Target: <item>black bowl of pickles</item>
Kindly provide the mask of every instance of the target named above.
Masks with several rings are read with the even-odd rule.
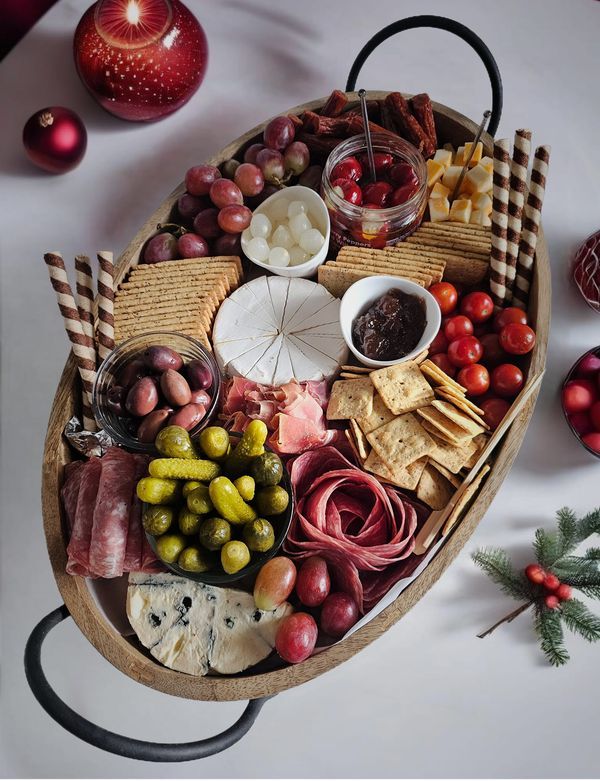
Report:
[[[161,562],[173,573],[210,585],[226,585],[253,574],[278,551],[287,536],[293,513],[293,497],[288,473],[280,458],[266,443],[267,426],[261,420],[252,420],[243,434],[228,431],[218,426],[209,426],[192,439],[183,427],[168,426],[160,431],[154,444],[160,456],[150,462],[147,476],[138,481],[137,494],[143,503],[143,525],[149,543]]]

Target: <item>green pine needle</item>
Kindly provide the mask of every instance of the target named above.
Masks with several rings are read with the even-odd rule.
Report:
[[[566,625],[572,632],[577,633],[584,637],[589,642],[594,642],[600,639],[600,618],[587,609],[584,603],[573,598],[561,604],[560,613],[561,617]]]
[[[516,599],[532,599],[532,587],[528,580],[521,574],[516,573],[507,554],[503,549],[495,548],[479,549],[472,556],[473,561],[484,570],[491,580],[501,587],[502,591]]]
[[[550,664],[557,667],[566,664],[570,657],[564,645],[564,639],[561,621],[561,617],[559,611],[549,610],[543,607],[536,610],[535,629],[540,640],[541,649],[545,655]]]
[[[592,547],[585,552],[583,559],[590,561],[600,561],[600,548]]]

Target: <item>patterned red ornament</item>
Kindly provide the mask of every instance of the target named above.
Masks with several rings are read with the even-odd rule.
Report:
[[[76,30],[74,40],[74,56],[78,72],[83,82],[103,108],[121,118],[133,121],[153,121],[173,113],[188,101],[201,84],[207,67],[208,47],[204,31],[195,16],[178,0],[99,0],[84,13]]]
[[[597,312],[600,312],[600,231],[589,236],[576,252],[573,263],[573,278],[587,304]]]

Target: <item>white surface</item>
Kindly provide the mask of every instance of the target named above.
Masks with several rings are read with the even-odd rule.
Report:
[[[2,302],[2,560],[1,564],[2,658],[0,773],[25,777],[372,776],[596,776],[600,649],[568,636],[572,662],[560,671],[544,665],[525,616],[481,642],[474,635],[514,606],[471,564],[468,553],[483,544],[505,545],[523,565],[531,558],[529,544],[535,526],[551,522],[554,509],[568,503],[582,513],[597,503],[600,465],[576,444],[561,417],[557,393],[562,376],[581,352],[600,342],[600,318],[584,306],[566,277],[570,251],[600,224],[600,150],[596,137],[600,119],[598,92],[600,5],[592,0],[493,0],[343,2],[250,0],[188,0],[206,28],[212,58],[205,84],[187,106],[165,122],[144,126],[119,122],[97,108],[78,81],[72,62],[71,33],[88,0],[62,0],[0,65],[0,168],[2,195],[0,255]],[[373,645],[337,669],[268,703],[250,734],[234,748],[209,760],[178,765],[151,765],[110,756],[71,737],[44,714],[28,690],[22,668],[23,646],[34,623],[59,603],[42,535],[39,494],[42,445],[51,401],[68,348],[41,254],[59,248],[66,258],[110,247],[117,253],[192,164],[197,163],[265,117],[343,86],[352,59],[370,35],[391,21],[416,13],[447,13],[474,28],[492,48],[504,77],[505,107],[499,135],[511,135],[516,127],[533,127],[535,142],[553,145],[544,221],[553,264],[554,298],[549,364],[534,420],[516,464],[474,537],[446,575],[410,614]],[[105,727],[149,740],[192,740],[226,727],[241,713],[241,704],[208,704],[179,700],[140,686],[111,667],[68,620],[47,641],[43,658],[51,683],[73,708]],[[491,100],[485,70],[465,44],[440,31],[413,31],[388,42],[369,59],[359,83],[366,88],[421,90],[477,119]],[[21,128],[32,111],[55,102],[79,110],[89,129],[88,154],[79,169],[63,177],[42,176],[29,166],[20,149]]]

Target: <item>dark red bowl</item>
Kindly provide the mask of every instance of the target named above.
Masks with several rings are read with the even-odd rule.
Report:
[[[595,451],[587,445],[572,424],[562,402],[562,393],[569,382],[576,378],[575,376],[581,361],[589,355],[600,356],[600,345],[591,349],[580,356],[570,369],[563,383],[561,391],[561,406],[567,423],[572,433],[583,447],[596,458],[600,459],[600,452]]]

